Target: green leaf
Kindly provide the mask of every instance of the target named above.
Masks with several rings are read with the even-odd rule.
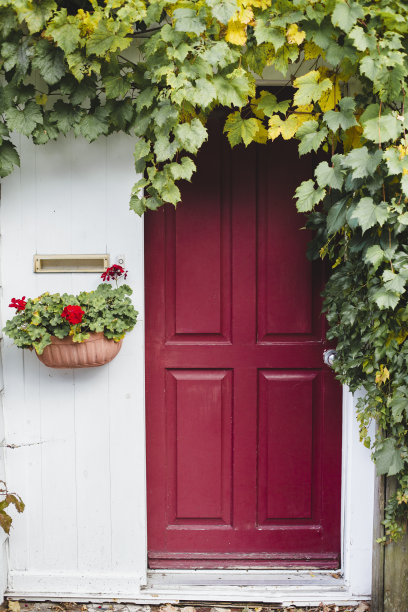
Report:
[[[365,197],[360,200],[351,217],[357,220],[362,229],[363,233],[376,224],[382,225],[385,221],[387,217],[386,205],[376,205],[371,197]]]
[[[344,225],[346,221],[347,203],[347,199],[343,197],[343,199],[337,202],[332,206],[330,208],[327,217],[327,227],[328,235],[334,234],[338,232]]]
[[[406,174],[404,174],[401,179],[401,184],[402,190],[405,196],[408,197],[408,175]]]
[[[206,4],[211,8],[212,15],[219,21],[225,25],[226,25],[231,18],[238,10],[238,6],[236,0],[207,0]]]
[[[401,455],[400,449],[396,447],[395,440],[391,438],[387,438],[381,443],[381,447],[376,449],[373,455],[374,461],[375,461],[378,475],[386,474],[390,476],[397,474],[403,469],[404,465]]]
[[[408,225],[408,212],[407,212],[398,216],[398,222],[403,225]]]
[[[385,254],[382,248],[378,245],[371,245],[367,250],[365,254],[364,260],[369,263],[373,266],[374,271],[376,271],[385,258]]]
[[[393,418],[396,423],[401,423],[403,419],[404,413],[406,418],[408,418],[408,401],[407,397],[401,394],[397,393],[391,400],[391,406]]]
[[[363,146],[353,150],[344,157],[342,163],[345,168],[350,168],[353,170],[352,175],[352,179],[363,178],[373,175],[382,159],[382,151],[377,149],[376,149],[374,153],[370,152],[366,146]]]
[[[325,78],[319,83],[320,73],[317,71],[309,71],[307,74],[297,78],[294,82],[294,87],[298,88],[293,99],[295,105],[298,106],[308,105],[313,101],[317,102],[321,98],[323,93],[331,89],[333,85],[330,79]]]
[[[70,102],[75,105],[79,105],[86,101],[88,98],[91,100],[97,96],[96,84],[94,80],[90,78],[84,78],[79,84],[75,79],[70,76],[69,85],[64,93],[70,93]]]
[[[190,181],[192,177],[193,172],[195,171],[196,167],[195,163],[188,157],[183,157],[180,163],[173,162],[167,166],[174,180],[184,179],[185,180]]]
[[[345,97],[340,100],[339,104],[340,110],[338,111],[330,110],[324,113],[323,118],[331,131],[336,132],[339,128],[346,130],[355,125],[358,125],[354,114],[355,108],[355,102],[353,98],[349,97]]]
[[[325,194],[325,189],[320,188],[316,189],[315,188],[314,180],[310,179],[308,181],[303,181],[300,185],[296,190],[295,195],[297,202],[296,204],[298,212],[307,212],[312,211],[316,204],[318,204],[323,198]]]
[[[237,61],[241,54],[237,50],[230,47],[224,40],[218,41],[212,41],[208,40],[205,44],[210,45],[201,54],[202,59],[214,68],[222,69],[231,64]]]
[[[389,175],[395,175],[402,174],[404,169],[408,169],[408,156],[401,158],[400,154],[397,148],[391,147],[384,151],[384,158],[386,162]]]
[[[368,49],[371,51],[376,48],[376,40],[375,36],[371,35],[364,30],[361,26],[356,26],[349,32],[349,36],[353,41],[355,47],[360,51],[365,51]]]
[[[272,43],[276,53],[286,43],[286,39],[285,34],[283,29],[274,27],[264,19],[258,18],[256,21],[254,31],[256,39],[258,45],[264,43]]]
[[[376,143],[383,143],[392,140],[396,140],[402,131],[402,123],[397,117],[397,113],[386,111],[381,113],[379,104],[370,104],[360,118],[360,122],[363,128],[363,134],[366,139]]]
[[[352,2],[344,0],[341,0],[337,2],[331,17],[332,22],[334,26],[337,26],[345,32],[348,33],[354,25],[358,19],[364,17],[364,9],[356,2]]]
[[[154,144],[154,154],[155,152],[157,162],[161,162],[173,159],[178,149],[178,146],[176,140],[171,142],[167,136],[163,134],[158,136]]]
[[[88,140],[92,142],[102,135],[108,133],[109,129],[109,125],[104,108],[99,106],[93,114],[88,113],[82,116],[79,122],[75,128],[75,132],[80,134]]]
[[[142,216],[146,210],[147,206],[146,205],[146,198],[142,197],[140,197],[136,194],[132,194],[130,199],[129,208],[139,216]]]
[[[181,199],[181,195],[179,190],[177,186],[172,181],[168,181],[162,190],[161,195],[164,201],[176,205]]]
[[[9,108],[6,113],[7,123],[8,126],[11,131],[16,131],[26,136],[30,136],[37,125],[43,122],[43,117],[40,106],[39,106],[33,102],[29,102],[22,111],[17,108]]]
[[[206,28],[206,24],[204,19],[200,16],[198,16],[195,10],[188,8],[179,8],[174,11],[173,15],[175,19],[175,30],[177,31],[194,33],[198,35],[203,33]]]
[[[48,41],[44,40],[39,40],[35,47],[35,55],[33,59],[33,67],[38,70],[43,78],[48,84],[52,85],[56,83],[64,76],[65,72],[64,55],[62,50],[50,45]]]
[[[207,131],[199,119],[195,118],[189,123],[181,123],[175,127],[174,132],[177,139],[182,148],[190,153],[196,153],[203,143],[208,137]]]
[[[80,115],[78,111],[69,104],[65,103],[60,100],[58,100],[55,104],[51,113],[50,114],[50,120],[54,123],[56,123],[58,128],[63,134],[67,134],[75,125],[79,119]]]
[[[259,129],[259,120],[253,118],[247,119],[243,119],[239,111],[237,111],[228,116],[224,127],[224,133],[225,131],[232,148],[242,142],[247,146],[253,141]]]
[[[13,144],[10,141],[4,140],[0,146],[0,176],[4,177],[11,173],[15,166],[20,166],[20,159],[18,154]]]
[[[93,54],[99,56],[103,56],[108,52],[113,52],[126,49],[131,44],[131,38],[127,37],[131,30],[131,28],[124,23],[101,19],[96,28],[87,39],[86,46],[87,55]]]
[[[3,39],[7,38],[11,31],[15,29],[17,24],[17,20],[16,15],[14,11],[11,7],[0,8],[0,34]]]
[[[45,35],[51,37],[62,50],[67,54],[73,53],[78,46],[80,38],[80,31],[78,23],[68,17],[66,8],[61,8],[55,15],[48,25],[45,31]]]
[[[405,291],[405,284],[406,280],[399,274],[397,274],[391,270],[387,269],[383,272],[382,278],[384,282],[385,289],[401,294]]]
[[[205,78],[201,78],[196,81],[195,86],[192,92],[191,96],[191,100],[192,104],[200,106],[201,108],[205,108],[213,102],[217,95],[216,89],[210,80]]]
[[[103,80],[103,84],[105,88],[106,96],[108,99],[119,98],[123,97],[127,94],[130,89],[130,84],[119,72],[118,74],[105,77]]]
[[[260,91],[260,98],[257,104],[257,108],[265,114],[266,116],[271,117],[274,113],[279,112],[285,114],[290,106],[291,102],[292,101],[288,100],[278,102],[276,96],[270,93],[265,91]]]
[[[400,295],[394,292],[388,290],[384,287],[383,287],[373,293],[372,297],[377,305],[381,309],[379,310],[386,309],[394,309],[398,303],[400,298]]]
[[[324,127],[319,131],[319,123],[315,120],[310,120],[303,123],[296,132],[296,137],[300,139],[299,150],[299,154],[302,155],[318,149],[328,134],[328,130]]]
[[[154,100],[158,93],[158,88],[154,86],[155,87],[148,87],[141,91],[138,96],[136,102],[136,107],[139,112],[144,108],[149,108],[152,104]]]
[[[343,173],[339,164],[337,161],[337,155],[332,158],[333,167],[329,166],[327,161],[322,162],[316,167],[315,171],[315,175],[317,183],[320,187],[324,187],[328,186],[334,189],[340,190],[343,184],[344,178]]]
[[[36,0],[36,2],[24,3],[29,5],[27,8],[17,8],[17,14],[20,21],[24,20],[28,27],[30,34],[32,34],[40,31],[56,9],[57,9],[57,3],[53,0]]]
[[[147,141],[143,138],[139,138],[135,145],[134,153],[134,157],[136,161],[137,161],[147,156],[150,152],[150,142]]]
[[[213,83],[216,89],[218,101],[219,101],[221,105],[229,107],[235,106],[240,108],[246,104],[248,100],[248,96],[252,90],[252,85],[249,81],[249,75],[243,75],[241,72],[238,78],[238,69],[226,77],[219,75],[214,76]]]

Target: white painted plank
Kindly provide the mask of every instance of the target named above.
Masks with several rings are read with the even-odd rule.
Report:
[[[77,504],[78,530],[78,567],[82,570],[96,569],[105,570],[111,568],[110,458],[109,435],[108,377],[106,366],[98,368],[74,371],[75,391],[76,452]],[[73,144],[73,175],[75,179],[72,185],[72,217],[80,222],[77,227],[73,226],[71,237],[72,252],[105,252],[107,239],[106,234],[106,155],[107,139],[103,138],[90,145],[80,139]],[[99,274],[74,274],[73,279],[73,289],[75,293],[83,289],[90,290],[95,288],[101,279]]]
[[[21,137],[16,141],[21,157],[26,160],[22,167],[4,180],[2,187],[1,219],[2,223],[2,256],[0,260],[3,285],[2,318],[3,322],[15,313],[7,307],[11,298],[32,294],[35,286],[31,272],[32,255],[35,251],[35,229],[29,215],[35,208],[33,193],[35,182],[35,160],[27,140]],[[28,404],[25,392],[25,368],[23,351],[17,349],[5,335],[3,349],[3,362],[5,383],[4,402],[5,425],[7,441],[14,444],[26,443],[34,433],[38,419],[34,417],[34,427],[30,427],[30,419],[36,414],[35,393]],[[39,480],[40,468],[38,461],[38,453],[34,447],[23,447],[6,453],[9,486],[20,494],[29,508],[35,508],[42,503],[37,494],[42,493]],[[29,567],[29,550],[35,550],[35,542],[29,539],[30,514],[27,512],[15,519],[10,541],[10,562],[12,567],[23,569]],[[29,470],[34,464],[37,468],[30,479]]]
[[[146,522],[145,479],[145,452],[143,432],[145,428],[144,419],[144,331],[141,313],[136,328],[125,337],[122,349],[118,356],[109,366],[109,399],[110,421],[112,541],[112,569],[126,571],[137,570],[144,575],[147,556],[145,526]],[[109,208],[115,214],[109,214],[108,247],[114,258],[120,254],[124,254],[128,277],[126,281],[134,291],[132,298],[134,304],[139,313],[143,307],[143,223],[128,207],[130,191],[134,180],[133,155],[134,140],[130,138],[111,137],[108,148],[106,192]],[[137,436],[138,444],[133,443]]]

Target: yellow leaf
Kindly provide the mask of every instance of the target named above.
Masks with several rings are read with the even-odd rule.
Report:
[[[230,20],[228,24],[226,36],[225,37],[226,41],[236,45],[240,45],[241,46],[245,45],[247,39],[246,30],[246,25],[240,21]]]
[[[250,8],[242,8],[234,19],[246,25],[250,23],[253,19],[254,17],[253,10]]]
[[[268,132],[261,122],[259,122],[259,127],[257,132],[254,137],[254,141],[260,144],[266,144],[266,143],[268,139]]]
[[[332,89],[326,90],[318,101],[319,105],[323,112],[331,110],[337,105],[341,98],[341,93],[338,76],[329,78],[332,82]]]
[[[345,133],[345,137],[343,141],[344,151],[346,153],[353,149],[362,147],[361,135],[362,137],[363,130],[360,125],[349,128]]]
[[[313,59],[319,56],[320,55],[324,56],[324,52],[319,46],[312,42],[308,41],[307,41],[304,46],[304,55],[306,60],[309,59]]]
[[[286,140],[291,139],[295,134],[299,126],[298,124],[298,120],[295,114],[291,114],[282,125],[281,130],[282,137]]]
[[[310,120],[319,116],[319,113],[313,113],[313,104],[299,106],[296,110],[294,114],[297,120],[297,129],[305,122]]]
[[[36,94],[35,100],[38,105],[45,105],[47,101],[48,97],[46,94],[38,94],[37,96]]]
[[[298,28],[297,24],[291,24],[286,32],[286,37],[288,41],[289,44],[295,44],[300,45],[303,41],[305,39],[306,33]]]
[[[242,6],[246,7],[250,6],[255,8],[259,8],[263,10],[264,10],[270,6],[271,6],[272,0],[242,0],[238,3],[242,4]]]
[[[386,366],[382,364],[380,364],[380,371],[377,371],[376,374],[375,380],[376,384],[384,384],[390,377],[390,373]]]
[[[269,124],[268,135],[269,137],[272,141],[276,139],[281,133],[281,129],[283,122],[279,115],[272,115],[272,116],[269,120]]]
[[[405,146],[401,144],[398,147],[399,154],[399,159],[402,160],[408,153],[408,147]]]
[[[399,345],[403,343],[406,339],[408,335],[408,330],[401,329],[398,334],[396,338],[397,342]]]

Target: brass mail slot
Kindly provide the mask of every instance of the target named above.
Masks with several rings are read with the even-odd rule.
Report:
[[[105,254],[99,255],[95,254],[57,255],[54,254],[50,255],[34,255],[34,273],[70,273],[74,272],[81,273],[96,273],[105,271],[109,265],[109,255]]]

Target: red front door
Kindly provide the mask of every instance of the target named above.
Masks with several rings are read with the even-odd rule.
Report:
[[[296,211],[292,197],[296,185],[312,171],[307,162],[298,162],[296,145],[284,142],[231,150],[221,131],[221,119],[199,157],[197,177],[183,189],[183,202],[176,210],[170,207],[146,215],[146,392],[147,432],[148,554],[150,568],[193,568],[302,566],[336,568],[340,562],[341,389],[321,359],[325,344],[323,319],[319,316],[322,266],[309,263],[305,255],[310,233],[300,229],[304,221]]]

